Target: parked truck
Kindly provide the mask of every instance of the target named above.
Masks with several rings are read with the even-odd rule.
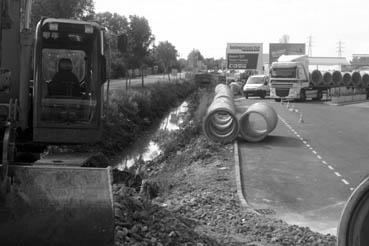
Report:
[[[281,99],[296,100],[304,101],[309,98],[320,100],[322,98],[322,94],[325,88],[321,87],[316,87],[311,83],[309,73],[309,65],[308,56],[304,55],[282,55],[277,62],[273,62],[270,69],[270,97],[275,99],[276,101],[280,101]]]

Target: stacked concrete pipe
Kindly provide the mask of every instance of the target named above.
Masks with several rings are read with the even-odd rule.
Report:
[[[257,142],[263,140],[269,133],[275,129],[278,121],[278,116],[274,109],[268,104],[260,102],[252,105],[237,118],[233,98],[233,94],[228,85],[220,84],[215,87],[215,95],[213,100],[207,111],[206,115],[203,122],[203,131],[206,137],[215,142],[226,143],[234,141],[239,135],[248,142]],[[264,129],[260,130],[255,124],[254,115],[258,116],[263,123],[257,126],[265,125]]]
[[[247,141],[252,142],[257,142],[261,141],[266,138],[268,134],[274,130],[277,124],[278,120],[278,116],[274,109],[269,105],[265,103],[260,102],[252,105],[239,117],[240,133],[241,137]],[[263,120],[265,124],[265,129],[259,130],[261,129],[256,129],[255,124],[250,118],[253,115],[258,115]]]
[[[354,87],[361,87],[362,85],[362,80],[360,72],[356,71],[354,72],[353,72],[351,76],[352,78],[352,83]]]
[[[332,84],[332,74],[329,72],[325,72],[323,75],[323,82],[324,86],[331,86]]]
[[[206,137],[210,139],[215,142],[228,143],[234,141],[237,137],[239,133],[239,125],[238,120],[235,115],[235,108],[233,100],[233,94],[229,87],[223,84],[218,84],[215,89],[215,95],[213,100],[207,111],[206,115],[203,122],[203,131]]]
[[[345,72],[344,74],[343,72],[343,77],[342,81],[345,86],[350,86],[352,85],[352,81],[351,74],[347,72]]]
[[[362,79],[363,87],[366,88],[369,86],[369,74],[367,73],[362,73]]]
[[[320,71],[318,70],[314,70],[311,74],[311,81],[313,84],[313,86],[317,86],[321,85],[322,81],[322,75]]]
[[[332,74],[332,79],[334,86],[339,86],[343,84],[343,82],[342,73],[339,71],[334,71]]]

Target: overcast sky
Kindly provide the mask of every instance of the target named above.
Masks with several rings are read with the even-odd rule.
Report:
[[[216,58],[225,57],[226,47],[227,42],[249,43],[264,43],[264,53],[268,53],[269,43],[279,42],[279,38],[284,34],[290,35],[290,43],[307,43],[308,37],[312,35],[312,56],[337,56],[338,41],[343,41],[343,56],[351,59],[352,54],[364,53],[369,55],[369,0],[363,0],[226,0],[134,0],[130,1],[118,0],[95,0],[95,12],[115,12],[123,16],[136,15],[143,16],[148,20],[157,43],[166,40],[173,44],[179,52],[181,57],[186,57],[192,49],[199,49],[202,54],[208,58],[212,57]]]

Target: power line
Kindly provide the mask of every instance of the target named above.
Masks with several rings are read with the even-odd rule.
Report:
[[[343,42],[340,40],[338,43],[337,51],[338,55],[338,57],[342,57],[342,55],[344,47],[343,46]]]

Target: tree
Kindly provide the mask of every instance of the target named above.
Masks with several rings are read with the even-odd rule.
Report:
[[[170,68],[175,65],[176,65],[178,53],[176,49],[170,42],[166,41],[162,42],[159,42],[159,43],[155,50],[157,60],[163,67],[165,72],[167,73],[169,81],[170,81],[170,72],[169,68]]]
[[[144,85],[144,76],[143,71],[144,65],[148,62],[150,53],[150,48],[154,40],[154,36],[152,34],[151,29],[148,22],[146,18],[133,15],[135,16],[129,16],[129,23],[127,39],[127,46],[128,44],[127,52],[132,54],[129,61],[130,65],[140,68],[141,72],[142,82],[142,88]]]
[[[127,18],[116,13],[104,12],[102,13],[97,13],[94,18],[96,22],[108,29],[106,37],[110,45],[111,53],[111,58],[110,56],[111,64],[111,78],[117,78],[122,77],[126,75],[128,67],[127,66],[128,63],[127,54],[123,53],[118,50],[118,36],[127,33],[128,29],[128,22]]]
[[[92,18],[94,11],[94,4],[93,0],[62,0],[64,1],[56,0],[33,0],[32,7],[32,26],[35,27],[36,23],[43,17],[67,18],[78,19],[84,19],[84,20]]]
[[[282,35],[282,36],[279,40],[280,43],[289,43],[290,36],[286,34]]]
[[[182,58],[178,59],[178,60],[176,65],[180,72],[182,72],[184,68],[185,69],[187,65],[187,60],[183,58]]]
[[[193,49],[189,54],[187,59],[188,61],[188,65],[190,69],[197,69],[198,67],[198,62],[204,60],[204,58],[198,49]]]
[[[95,20],[101,25],[108,28],[109,32],[110,32],[116,35],[120,35],[127,32],[128,30],[128,21],[126,17],[118,14],[116,13],[105,12],[101,13],[97,13],[95,16]]]

